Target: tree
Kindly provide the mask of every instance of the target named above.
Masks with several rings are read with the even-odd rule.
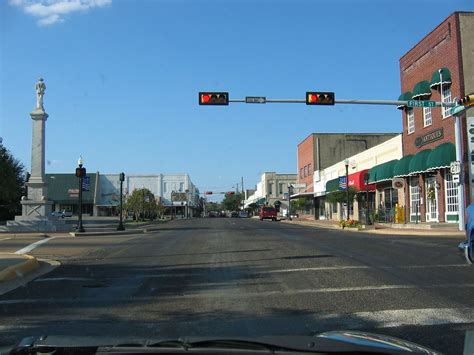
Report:
[[[241,202],[243,199],[243,195],[238,193],[236,194],[226,194],[223,201],[222,200],[222,205],[225,210],[234,211],[240,210]]]
[[[21,212],[21,206],[20,204],[21,196],[25,194],[24,183],[25,183],[24,168],[22,164],[3,146],[1,138],[0,139],[0,220],[6,220],[13,219],[15,214]]]
[[[133,190],[132,194],[128,197],[125,203],[125,209],[129,212],[133,213],[136,220],[140,219],[145,220],[146,218],[151,219],[155,219],[159,211],[159,208],[154,196],[151,191],[145,188]]]
[[[347,203],[347,191],[345,190],[337,190],[326,195],[326,201],[330,203]],[[352,187],[349,187],[349,201],[352,202],[357,194],[357,190]]]
[[[291,200],[291,208],[292,212],[301,211],[305,210],[307,205],[311,203],[310,202],[308,199],[303,198],[299,198],[295,200]]]

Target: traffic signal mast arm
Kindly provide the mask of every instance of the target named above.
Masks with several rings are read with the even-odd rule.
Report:
[[[380,100],[360,100],[352,99],[354,100],[334,99],[335,104],[353,104],[376,105],[383,105],[404,106],[408,105],[409,101]],[[306,103],[306,99],[270,99],[266,98],[265,103]],[[439,107],[442,106],[448,107],[452,107],[456,106],[456,102],[445,102],[443,103],[439,102],[435,102],[435,106]],[[229,99],[229,103],[246,103],[246,99]],[[418,100],[416,101],[422,103],[422,100]]]

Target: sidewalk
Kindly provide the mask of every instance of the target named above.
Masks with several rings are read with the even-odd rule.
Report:
[[[346,232],[360,232],[373,234],[396,235],[427,236],[446,236],[450,237],[454,236],[465,237],[465,233],[458,230],[457,225],[452,227],[445,227],[441,229],[413,228],[408,228],[404,225],[400,225],[398,229],[396,225],[381,225],[377,224],[366,229],[364,228],[360,229],[354,228],[346,228],[342,229],[339,225],[337,221],[327,220],[317,220],[293,219],[292,221],[286,220],[280,220],[284,223],[294,224],[330,229],[335,229]]]
[[[13,279],[24,276],[30,272],[34,271],[40,267],[38,260],[34,257],[29,255],[24,254],[22,255],[10,253],[0,253],[0,283],[13,280]]]

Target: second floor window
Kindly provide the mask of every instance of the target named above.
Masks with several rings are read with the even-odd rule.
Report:
[[[165,182],[163,185],[164,194],[165,193],[169,192],[168,191],[168,184]]]
[[[408,109],[406,114],[407,116],[407,131],[409,135],[415,131],[414,112],[413,109]]]
[[[268,194],[271,195],[273,194],[272,189],[273,191],[273,185],[274,184],[270,183],[268,185]]]
[[[303,168],[301,168],[300,171],[300,177],[303,178],[304,177],[303,174]]]
[[[279,183],[279,194],[283,194],[283,183]]]
[[[184,183],[180,183],[179,187],[179,191],[182,192],[184,191]]]
[[[430,126],[432,123],[432,109],[429,107],[424,107],[423,110],[424,123],[424,127]]]
[[[442,102],[451,102],[451,87],[446,85],[447,86],[443,86],[443,89],[441,98]],[[450,116],[451,108],[452,107],[444,107],[443,105],[442,110],[442,117],[445,118]]]

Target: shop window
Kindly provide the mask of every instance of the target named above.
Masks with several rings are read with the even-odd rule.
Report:
[[[459,210],[458,199],[458,193],[457,184],[453,182],[452,174],[450,172],[447,168],[445,175],[445,187],[446,209],[446,214],[453,214],[457,215]]]
[[[409,109],[408,108],[406,113],[407,117],[407,130],[408,134],[415,132],[415,125],[414,116],[414,112],[412,108]]]
[[[432,109],[429,107],[424,107],[423,110],[424,123],[424,127],[430,126],[432,123]]]
[[[398,202],[398,191],[392,188],[388,188],[384,190],[384,203],[385,209],[390,209],[395,208],[395,206]]]
[[[451,102],[451,87],[447,85],[443,86],[443,89],[441,97],[442,102]],[[449,117],[451,112],[451,107],[444,107],[443,105],[442,110],[442,117],[445,118]]]
[[[420,215],[420,210],[419,212],[420,204],[420,188],[418,184],[419,183],[418,178],[419,177],[411,177],[410,180],[410,214],[413,216]]]
[[[332,211],[333,213],[337,213],[337,203],[332,203]]]

